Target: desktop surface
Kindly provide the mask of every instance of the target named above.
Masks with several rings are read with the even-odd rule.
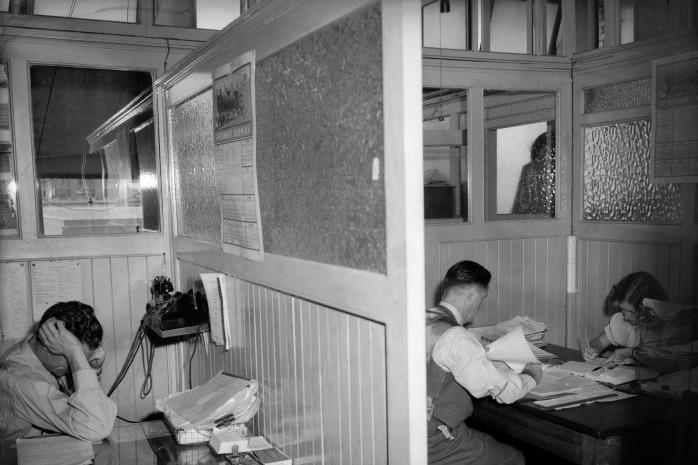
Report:
[[[94,465],[177,465],[182,464],[215,465],[230,464],[223,456],[216,456],[206,444],[186,445],[178,445],[163,421],[153,421],[131,424],[123,424],[114,427],[110,436],[99,443],[93,443]],[[0,465],[17,465],[16,447],[13,441],[3,441],[0,445]]]
[[[674,463],[671,450],[676,442],[677,427],[682,416],[681,403],[642,394],[633,397],[609,402],[599,402],[557,410],[545,410],[530,401],[520,401],[512,405],[499,404],[490,398],[476,400],[473,414],[468,422],[472,427],[519,440],[527,444],[549,452],[569,462],[586,465],[615,464]],[[558,356],[561,361],[582,360],[580,351],[549,344],[544,349]]]

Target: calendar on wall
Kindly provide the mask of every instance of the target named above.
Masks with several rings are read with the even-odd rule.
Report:
[[[693,183],[698,182],[698,103],[698,51],[652,61],[652,118],[651,163],[652,183]]]
[[[213,78],[213,100],[215,159],[218,192],[221,208],[221,244],[224,252],[257,261],[263,261],[264,254],[257,182],[255,124],[254,72],[255,66],[254,50],[238,57],[235,61],[215,71]]]

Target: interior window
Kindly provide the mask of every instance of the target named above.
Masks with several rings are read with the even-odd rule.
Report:
[[[90,0],[17,0],[9,2],[12,13],[17,13],[61,17],[132,23],[137,23],[138,2],[133,0],[102,0],[98,1]]]
[[[143,147],[154,147],[136,139],[135,126],[145,122],[135,119],[124,126],[102,145],[91,149],[87,139],[92,132],[136,98],[152,88],[152,78],[148,72],[110,70],[36,65],[30,68],[32,116],[36,170],[38,179],[39,217],[39,232],[46,236],[127,233],[158,229],[144,224],[144,193],[150,185],[149,177],[142,178],[142,174],[151,172],[153,153]],[[154,132],[150,131],[149,138],[154,138]]]
[[[152,10],[153,25],[220,30],[257,3],[260,0],[91,0],[0,0],[0,12],[8,12],[16,14],[33,15],[130,23],[142,23],[150,20]]]
[[[487,174],[487,220],[554,218],[556,207],[556,161],[555,146],[556,108],[555,93],[535,91],[510,91],[486,90],[484,95],[485,109],[485,155]]]
[[[532,26],[529,13],[529,2],[517,0],[499,0],[491,3],[490,19],[489,24],[489,51],[496,52],[504,52],[525,54],[529,53],[529,48],[531,44],[531,36],[528,32]]]
[[[454,218],[467,221],[468,216],[467,187],[467,141],[466,120],[468,100],[468,89],[459,89],[423,88],[423,130],[424,152],[424,198],[426,219],[441,219]]]
[[[247,9],[255,4],[255,0],[241,0],[237,1],[227,0],[154,0],[155,18],[155,25],[221,30]]]
[[[18,237],[18,214],[16,194],[16,184],[14,172],[14,162],[9,85],[7,62],[0,61],[0,237]]]
[[[422,10],[423,24],[423,46],[435,48],[469,50],[468,37],[470,33],[469,22],[469,0],[451,0],[447,2],[441,1],[433,1],[424,5]]]

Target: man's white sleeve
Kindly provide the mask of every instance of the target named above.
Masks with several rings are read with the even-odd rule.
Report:
[[[488,358],[485,350],[478,338],[463,327],[454,326],[445,332],[436,344],[432,354],[434,361],[442,368],[452,373],[456,381],[472,395],[477,398],[489,395],[501,403],[512,403],[521,398],[536,385],[535,381],[531,376],[512,372],[505,372],[496,367]]]

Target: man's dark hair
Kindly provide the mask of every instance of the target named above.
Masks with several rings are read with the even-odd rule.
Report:
[[[87,345],[92,350],[98,348],[102,342],[103,332],[102,326],[97,319],[91,306],[78,301],[70,301],[68,302],[59,302],[53,305],[46,310],[41,319],[39,326],[40,327],[50,318],[55,318],[64,322],[65,326],[71,333],[75,335],[80,342]]]
[[[465,260],[455,264],[448,270],[444,279],[444,289],[447,290],[451,287],[465,285],[477,285],[487,289],[491,279],[491,273],[485,268],[476,262]]]

